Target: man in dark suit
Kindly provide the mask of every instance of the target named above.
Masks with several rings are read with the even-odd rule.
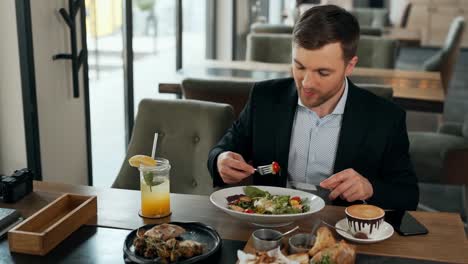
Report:
[[[366,201],[384,208],[415,210],[417,205],[419,194],[417,183],[408,152],[409,144],[405,121],[405,112],[393,103],[359,88],[347,79],[358,62],[356,51],[359,38],[359,26],[357,20],[342,8],[334,6],[318,6],[306,11],[295,26],[293,34],[293,78],[257,82],[251,92],[249,100],[240,117],[209,154],[208,165],[215,186],[237,183],[253,174],[253,184],[293,187],[297,184],[319,185],[330,190],[329,198],[337,205],[346,205]],[[282,169],[279,175],[259,175],[253,167],[272,163],[277,160]]]

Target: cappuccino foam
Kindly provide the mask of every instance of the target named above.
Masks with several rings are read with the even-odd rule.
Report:
[[[384,210],[376,206],[364,204],[360,204],[356,205],[353,205],[346,208],[346,210],[347,214],[351,216],[356,218],[367,219],[371,219],[380,217],[384,215]]]

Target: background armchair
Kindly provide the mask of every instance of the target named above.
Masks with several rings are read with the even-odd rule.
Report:
[[[261,33],[250,33],[247,37],[247,43],[246,60],[251,61],[255,61],[271,63],[291,63],[292,59],[292,34]],[[394,68],[398,50],[397,41],[392,39],[384,39],[379,37],[369,36],[361,36],[358,46],[357,54],[359,58],[358,67],[383,68]]]
[[[389,26],[390,22],[389,21],[389,13],[387,9],[377,8],[355,8],[349,11],[357,18],[359,23],[361,31],[361,35],[374,35],[378,36],[382,35],[382,33],[385,27]]]
[[[168,159],[172,166],[170,174],[170,188],[171,192],[209,195],[213,190],[212,179],[206,166],[209,149],[215,145],[232,123],[234,118],[231,105],[191,100],[155,100],[145,99],[140,102],[135,124],[127,153],[119,173],[112,187],[117,188],[138,190],[140,188],[139,181],[139,173],[137,169],[129,166],[128,159],[134,155],[139,154],[150,155],[155,131],[159,133],[158,145],[156,153],[156,157],[163,157]]]
[[[225,80],[211,80],[187,78],[182,81],[182,90],[184,98],[222,103],[228,104],[232,106],[234,110],[235,118],[238,118],[248,99],[251,89],[255,82],[249,82]]]
[[[372,36],[361,36],[359,42],[357,51],[357,55],[359,59],[357,66],[359,67],[380,68],[394,68],[398,52],[398,44],[396,40],[390,39],[386,39],[378,37]]]
[[[459,52],[465,26],[465,21],[463,17],[459,16],[454,19],[451,24],[446,38],[444,44],[441,49],[436,52],[436,53],[421,64],[399,63],[396,68],[407,70],[438,71],[442,72],[441,73],[441,77],[444,88],[446,93],[450,82]]]
[[[251,26],[250,32],[253,33],[266,33],[287,34],[292,34],[293,30],[293,26],[284,24],[279,24],[259,23],[253,23]]]
[[[430,211],[447,211],[460,213],[463,220],[466,224],[467,218],[466,186],[468,186],[468,115],[463,123],[445,123],[439,128],[438,132],[409,132],[410,146],[410,153],[419,182],[420,188],[420,200],[419,209]]]
[[[291,63],[292,41],[292,34],[263,33],[249,33],[247,37],[246,60],[251,61],[255,61],[271,63]]]

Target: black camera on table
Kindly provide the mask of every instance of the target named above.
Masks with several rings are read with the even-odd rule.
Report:
[[[2,197],[3,202],[8,203],[13,203],[21,199],[28,194],[32,192],[33,188],[33,174],[31,170],[24,168],[26,169],[17,170],[10,176],[1,176],[0,185],[0,193]]]

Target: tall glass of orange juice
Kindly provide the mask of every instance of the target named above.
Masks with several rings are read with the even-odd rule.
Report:
[[[160,218],[165,217],[171,214],[170,203],[170,169],[171,167],[168,160],[163,158],[154,158],[157,162],[156,166],[146,166],[141,164],[139,168],[140,174],[141,202],[141,208],[140,215],[149,218]]]

